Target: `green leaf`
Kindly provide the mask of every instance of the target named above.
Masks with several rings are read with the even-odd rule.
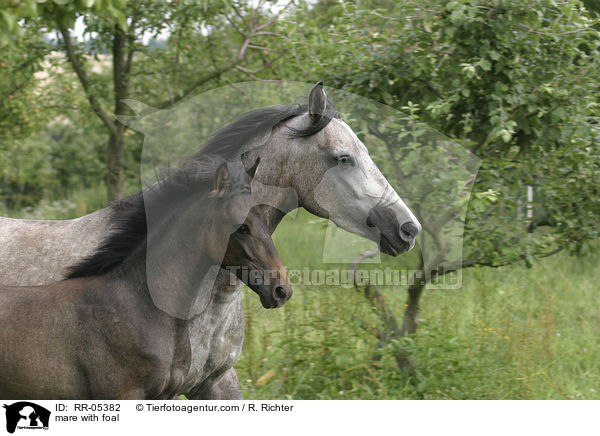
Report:
[[[535,260],[534,258],[531,254],[527,253],[526,255],[525,253],[525,261],[528,268],[531,268],[534,264]]]
[[[483,59],[477,63],[484,71],[490,71],[492,66],[490,62],[488,60],[484,59]]]

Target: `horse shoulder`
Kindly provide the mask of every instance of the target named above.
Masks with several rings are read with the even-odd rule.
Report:
[[[183,322],[167,315],[154,307],[151,302],[135,296],[134,292],[121,292],[113,282],[105,289],[106,283],[102,280],[90,279],[90,284],[77,295],[76,311],[81,326],[77,341],[77,366],[85,376],[90,398],[100,399],[117,398],[150,398],[165,399],[172,398],[179,391],[189,364],[189,346],[185,341]],[[68,282],[73,282],[81,279],[73,279]]]

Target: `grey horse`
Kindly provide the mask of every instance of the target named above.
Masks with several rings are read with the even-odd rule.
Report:
[[[273,232],[285,214],[295,207],[301,207],[318,216],[328,218],[341,228],[377,242],[382,252],[394,256],[409,251],[422,227],[417,219],[390,185],[370,157],[367,149],[352,130],[341,118],[326,95],[320,81],[311,90],[307,105],[269,107],[249,112],[220,131],[197,153],[197,158],[208,153],[217,154],[228,160],[240,160],[249,169],[259,157],[261,163],[254,178],[253,195],[257,202],[270,205],[263,207],[269,230]],[[131,200],[126,198],[103,209],[76,219],[64,221],[35,221],[0,218],[0,259],[3,265],[0,283],[10,285],[40,285],[63,279],[69,267],[94,251],[117,218],[128,210]],[[204,384],[204,388],[192,397],[200,399],[242,399],[236,373],[232,368],[222,376]],[[217,278],[215,286],[236,296],[231,301],[230,311],[242,313],[239,285],[230,285],[229,273],[222,272]],[[190,343],[192,360],[201,358],[200,346],[192,338],[202,336],[200,322],[195,330],[191,322]],[[231,339],[241,351],[242,335],[236,334]],[[269,189],[270,187],[291,188],[294,198],[290,198],[290,189]],[[192,363],[190,371],[198,366]]]
[[[48,285],[28,287],[0,287],[0,338],[3,348],[0,358],[0,399],[170,399],[182,392],[193,398],[209,382],[230,369],[240,352],[235,342],[227,339],[243,334],[243,313],[227,311],[236,295],[221,291],[207,299],[198,294],[208,272],[214,267],[250,273],[237,276],[259,295],[264,308],[281,307],[291,296],[291,286],[273,243],[264,215],[254,204],[246,171],[240,167],[230,170],[226,162],[217,167],[216,160],[207,156],[191,165],[177,170],[119,220],[116,231],[112,232],[97,251],[71,268],[67,279]],[[158,308],[150,291],[147,272],[147,253],[151,246],[163,259],[154,278],[166,285],[161,289],[174,300],[170,307],[191,307],[198,298],[203,302],[201,311],[193,318],[181,319]],[[145,205],[156,201],[154,217],[160,224],[145,228]],[[199,341],[201,358],[192,359],[190,340]],[[190,323],[202,326],[202,338],[190,336]]]

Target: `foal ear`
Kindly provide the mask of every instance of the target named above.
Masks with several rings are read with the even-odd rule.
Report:
[[[231,184],[230,175],[226,161],[217,168],[215,176],[214,187],[214,196],[221,197],[228,193],[231,189]]]
[[[323,115],[325,113],[327,101],[325,92],[323,88],[323,83],[324,82],[320,81],[315,84],[310,93],[309,98],[309,113],[313,121],[318,121]]]
[[[254,178],[256,171],[260,162],[260,157],[257,157],[257,158],[253,166],[247,170],[247,174],[251,177],[249,178]]]

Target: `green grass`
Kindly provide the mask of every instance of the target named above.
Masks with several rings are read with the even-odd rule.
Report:
[[[464,270],[462,288],[458,290],[425,291],[422,301],[422,314],[417,334],[377,350],[374,335],[360,327],[362,321],[375,325],[379,322],[365,298],[354,290],[331,286],[295,286],[293,298],[280,310],[264,310],[254,292],[245,288],[246,336],[242,355],[236,366],[245,397],[253,399],[600,399],[600,295],[597,291],[597,275],[600,257],[576,258],[560,254],[537,263],[531,268],[519,265],[497,269],[483,268]],[[323,233],[307,214],[302,214],[295,220],[286,220],[275,234],[276,244],[286,265],[292,268],[300,266],[320,267]],[[412,379],[397,368],[393,355],[398,346],[405,347],[417,366],[417,377]],[[383,288],[384,292],[400,321],[404,306],[405,288]],[[396,264],[400,260],[384,257],[383,266]],[[381,354],[380,360],[372,360],[375,354]]]
[[[577,258],[559,254],[535,264],[530,268],[520,265],[496,269],[482,268],[464,270],[462,289],[449,291],[424,291],[418,334],[377,350],[377,341],[360,323],[379,325],[379,320],[364,297],[355,290],[338,286],[318,286],[294,285],[294,297],[280,310],[264,310],[252,290],[244,289],[243,302],[246,314],[246,337],[241,357],[236,366],[245,398],[253,399],[600,399],[600,296],[597,283],[600,255]],[[321,261],[325,231],[324,222],[303,212],[294,219],[286,218],[273,237],[285,264],[289,269],[348,268],[347,264],[323,265]],[[46,202],[28,212],[26,217],[64,219],[87,213],[104,205],[104,191],[100,188],[75,193],[69,202]],[[417,365],[417,377],[413,380],[397,368],[393,354],[401,345]],[[383,287],[382,291],[400,321],[404,309],[405,287]],[[369,268],[408,267],[415,264],[417,251],[394,259],[383,255],[380,263]],[[353,238],[350,244],[356,248],[365,243]],[[22,212],[4,215],[24,217]],[[372,360],[379,353],[380,360]]]

